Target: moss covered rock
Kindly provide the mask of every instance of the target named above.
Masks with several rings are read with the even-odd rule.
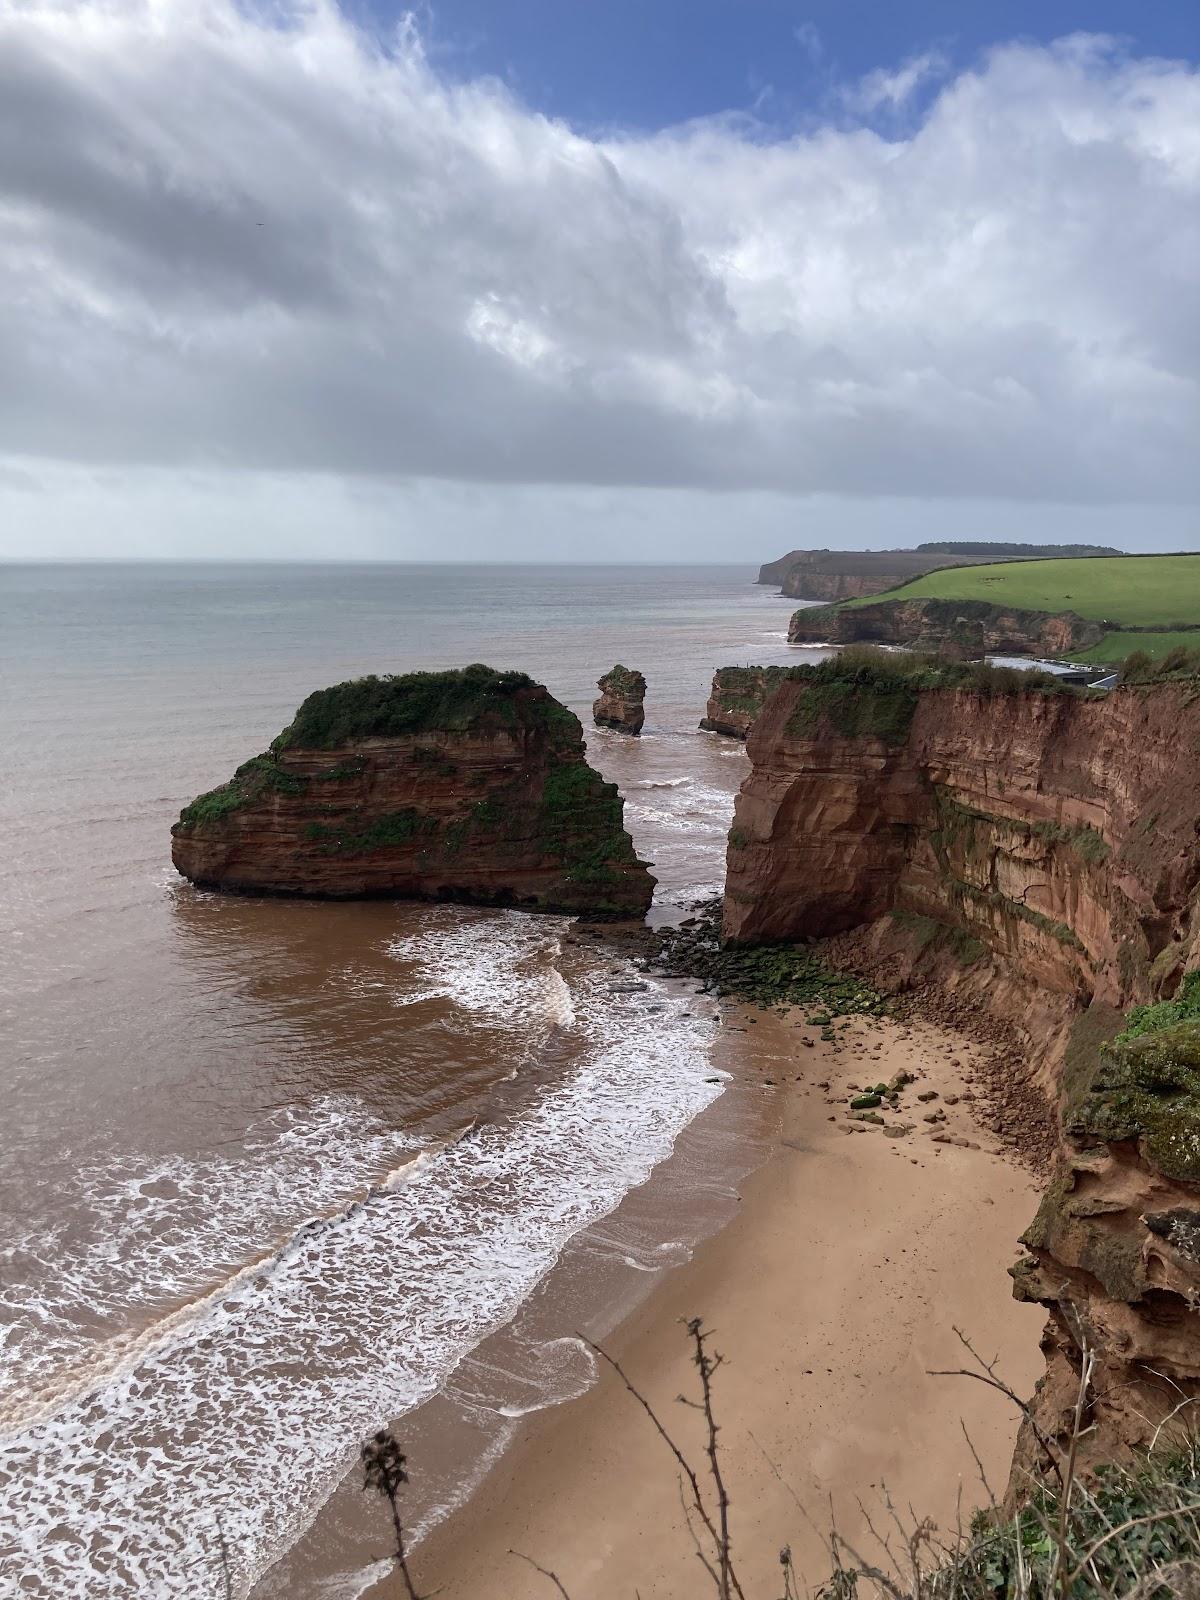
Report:
[[[1102,1048],[1094,1072],[1064,1109],[1065,1129],[1076,1139],[1107,1143],[1136,1141],[1146,1161],[1166,1177],[1183,1182],[1200,1183],[1200,1021],[1188,1021],[1143,1036],[1118,1038]]]
[[[525,674],[474,666],[454,671],[355,680],[311,694],[267,752],[240,766],[232,779],[186,806],[173,830],[172,854],[179,871],[201,885],[243,891],[335,897],[379,896],[442,899],[621,915],[644,913],[654,884],[624,828],[622,797],[586,761],[580,721]]]

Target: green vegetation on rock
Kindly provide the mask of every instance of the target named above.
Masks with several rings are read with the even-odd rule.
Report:
[[[1143,634],[1121,636],[1138,642],[1138,646],[1121,660],[1121,680],[1123,684],[1154,684],[1200,676],[1200,636],[1190,633],[1154,635],[1162,654],[1153,654],[1140,646],[1147,636]],[[1181,641],[1176,644],[1168,644],[1175,639]]]
[[[372,818],[366,825],[356,828],[352,825],[324,824],[313,821],[307,824],[304,831],[307,838],[346,855],[356,855],[376,850],[405,846],[421,835],[431,835],[437,831],[437,823],[410,807]]]
[[[890,1010],[886,999],[855,976],[830,972],[807,947],[791,944],[765,944],[752,947],[725,945],[720,942],[718,906],[680,928],[664,930],[656,966],[668,976],[701,978],[706,991],[755,1003],[761,1008],[799,1006],[821,1009],[808,1018],[809,1026],[828,1028],[834,1018],[858,1015],[882,1016]]]
[[[941,1569],[924,1575],[919,1593],[926,1600],[1062,1600],[1069,1593],[1071,1600],[1134,1600],[1172,1600],[1188,1592],[1181,1585],[1200,1557],[1200,1456],[1194,1446],[1180,1455],[1143,1456],[1130,1467],[1102,1466],[1084,1493],[1078,1485],[1065,1517],[1059,1495],[1049,1485],[1037,1489],[1023,1509],[1012,1518],[980,1512],[973,1523],[969,1548]],[[818,1592],[817,1600],[851,1600],[858,1588],[835,1580]]]
[[[601,677],[598,683],[599,687],[620,697],[638,697],[645,692],[646,682],[643,674],[618,663]]]
[[[456,670],[364,677],[314,692],[301,705],[292,723],[275,739],[272,748],[327,749],[364,739],[391,737],[438,730],[458,732],[489,723],[503,727],[550,727],[564,715],[577,725],[577,720],[523,672],[499,671],[479,664]],[[518,696],[517,690],[537,690],[528,696]]]
[[[876,737],[891,745],[905,742],[922,690],[964,689],[990,697],[1002,695],[1069,694],[1084,692],[1061,682],[1054,674],[991,666],[985,663],[948,663],[935,656],[903,651],[887,651],[871,645],[854,645],[815,665],[783,669],[788,680],[803,685],[806,693],[789,718],[787,732],[800,737],[812,736],[822,724],[845,737]]]
[[[180,824],[185,827],[217,821],[271,792],[291,796],[303,794],[308,787],[308,779],[302,775],[289,772],[280,767],[271,753],[252,758],[238,767],[233,778],[226,783],[197,797],[180,812]]]
[[[1064,1126],[1075,1138],[1100,1142],[1138,1141],[1148,1162],[1167,1177],[1193,1183],[1200,1181],[1200,1020],[1190,1020],[1131,1037],[1123,1035],[1102,1047],[1095,1070],[1064,1109]]]
[[[552,767],[545,778],[539,822],[539,837],[544,850],[563,862],[568,880],[579,884],[602,885],[617,880],[613,864],[632,863],[636,859],[632,843],[623,826],[623,804],[616,786],[608,782],[582,761]]]
[[[1173,999],[1135,1007],[1130,1010],[1125,1026],[1119,1036],[1121,1042],[1159,1032],[1183,1022],[1200,1020],[1200,971],[1193,971],[1183,978]]]
[[[769,694],[788,676],[789,668],[777,666],[757,667],[731,667],[719,668],[714,677],[714,688],[719,707],[722,711],[732,714],[757,715]]]

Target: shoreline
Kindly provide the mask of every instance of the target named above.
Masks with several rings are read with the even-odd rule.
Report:
[[[653,1288],[605,1343],[698,1465],[703,1461],[696,1415],[674,1402],[696,1388],[682,1319],[701,1316],[726,1360],[715,1383],[739,1574],[748,1591],[773,1593],[779,1582],[779,1549],[790,1544],[801,1585],[816,1585],[830,1572],[827,1531],[832,1514],[842,1538],[882,1565],[867,1522],[872,1509],[886,1520],[885,1491],[898,1508],[933,1517],[947,1538],[986,1500],[970,1450],[973,1445],[997,1497],[1002,1495],[1019,1419],[1008,1403],[980,1383],[928,1374],[971,1364],[952,1329],[958,1324],[1020,1393],[1040,1376],[1039,1310],[1013,1302],[1003,1265],[1037,1206],[1038,1186],[972,1118],[969,1078],[986,1052],[960,1034],[921,1021],[855,1021],[836,1045],[813,1039],[797,1011],[782,1017],[739,1006],[726,1012],[722,1053],[740,1057],[738,1080],[774,1087],[778,1102],[767,1157],[742,1183],[736,1216]],[[682,1600],[695,1593],[699,1569],[683,1520],[674,1465],[647,1418],[606,1367],[586,1393],[531,1416],[470,1498],[422,1541],[412,1559],[420,1587],[471,1600],[540,1600],[548,1580],[509,1553],[516,1548],[558,1575],[574,1600],[628,1593]],[[898,1138],[843,1116],[847,1085],[891,1077],[901,1069],[918,1075],[905,1100],[914,1132]],[[926,1127],[917,1092],[936,1092],[947,1121]],[[367,1591],[380,1599],[403,1591],[390,1576]]]

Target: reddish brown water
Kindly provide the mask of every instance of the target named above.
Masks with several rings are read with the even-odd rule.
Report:
[[[590,732],[591,759],[622,788],[638,850],[656,863],[659,917],[720,886],[727,815],[746,760],[739,745],[695,731],[716,665],[796,659],[783,638],[789,606],[737,569],[174,567],[0,567],[5,779],[0,797],[4,1135],[0,1155],[0,1573],[8,1592],[60,1597],[219,1594],[218,1517],[232,1551],[236,1593],[353,1595],[367,1584],[378,1538],[343,1481],[362,1434],[390,1418],[407,1418],[427,1468],[413,1514],[428,1521],[469,1488],[523,1410],[576,1391],[589,1371],[570,1329],[609,1325],[635,1290],[718,1220],[754,1114],[722,1094],[712,1068],[713,1007],[669,984],[622,992],[623,965],[572,938],[568,919],[398,904],[292,904],[208,896],[180,882],[169,865],[169,826],[182,804],[267,743],[310,689],[360,673],[485,662],[526,669],[586,718],[597,676],[619,658],[648,675],[647,727],[641,740]]]

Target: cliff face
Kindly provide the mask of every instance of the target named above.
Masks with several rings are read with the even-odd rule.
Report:
[[[886,572],[877,574],[824,571],[798,566],[788,571],[781,581],[781,593],[788,597],[829,603],[879,594],[891,589],[904,580],[904,576]]]
[[[787,667],[720,667],[715,673],[704,717],[699,724],[700,729],[742,739],[746,738],[751,727],[767,699],[787,676]]]
[[[597,685],[601,692],[593,705],[593,719],[597,726],[606,726],[634,736],[639,735],[644,724],[644,701],[646,681],[642,673],[617,664],[599,679]]]
[[[1028,1068],[1062,1108],[1060,1168],[1027,1238],[1031,1255],[1014,1273],[1017,1294],[1048,1306],[1047,1377],[1036,1400],[1039,1425],[1054,1433],[1068,1426],[1084,1338],[1097,1353],[1089,1450],[1098,1455],[1147,1438],[1182,1396],[1200,1393],[1200,1028],[1112,1045],[1128,1007],[1175,994],[1182,974],[1200,966],[1200,697],[1193,682],[1124,689],[1105,697],[1058,692],[985,695],[975,689],[844,682],[818,671],[785,680],[754,723],[747,746],[753,767],[738,799],[729,848],[724,924],[727,938],[754,941],[829,934],[858,927],[874,952],[909,972],[924,958],[926,974],[999,1014],[1023,1039]]]
[[[978,601],[893,599],[851,608],[810,608],[797,611],[791,618],[788,637],[791,643],[836,643],[871,642],[904,645],[920,650],[951,653],[961,658],[993,654],[1051,656],[1081,651],[1099,642],[1106,631],[1105,624],[1083,618],[1072,612],[1052,613],[1005,608]]]
[[[268,752],[244,764],[229,783],[191,803],[173,828],[172,858],[179,872],[199,885],[238,891],[325,897],[394,896],[641,916],[649,906],[654,882],[622,826],[623,800],[586,762],[579,719],[523,674],[501,674],[478,666],[457,672],[362,680],[312,694]]]

